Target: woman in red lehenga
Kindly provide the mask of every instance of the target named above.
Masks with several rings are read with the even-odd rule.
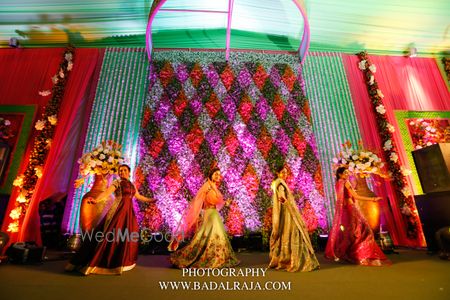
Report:
[[[378,201],[380,197],[366,197],[358,195],[353,189],[348,179],[348,170],[344,167],[339,167],[336,173],[336,190],[337,198],[333,223],[329,236],[325,252],[325,257],[336,261],[345,260],[361,265],[370,266],[375,266],[388,265],[391,263],[378,246],[375,241],[373,233],[369,225],[355,204],[354,200],[363,201]]]
[[[120,179],[114,181],[112,185],[95,199],[90,201],[96,202],[105,199],[114,192],[116,198],[112,206],[105,217],[93,231],[92,237],[88,237],[88,233],[84,233],[86,238],[79,250],[65,267],[65,271],[79,271],[85,275],[93,274],[116,275],[120,275],[123,271],[127,271],[134,268],[137,260],[138,252],[139,229],[133,207],[132,200],[134,196],[141,201],[149,202],[154,200],[141,196],[134,186],[129,180],[130,174],[130,167],[127,165],[120,165],[119,172]],[[96,240],[96,233],[103,233],[103,238]]]

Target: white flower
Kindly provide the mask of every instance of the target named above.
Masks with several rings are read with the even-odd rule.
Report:
[[[365,70],[366,68],[366,60],[363,60],[359,62],[358,66],[360,70]]]
[[[354,167],[350,167],[347,169],[351,172],[355,171],[354,170]]]
[[[430,146],[434,143],[430,142],[426,142],[428,143],[425,145]]]
[[[13,186],[21,187],[23,184],[24,176],[22,175],[18,176],[13,182]]]
[[[386,110],[384,106],[384,105],[381,104],[376,107],[376,111],[381,114],[385,114]]]
[[[54,85],[55,84],[58,83],[59,79],[58,79],[57,75],[55,75],[52,77],[52,81]]]
[[[64,78],[64,76],[65,76],[63,71],[62,68],[59,72],[59,76],[60,78]]]
[[[56,125],[57,123],[57,117],[56,115],[52,115],[48,117],[48,121],[49,121],[51,125]]]
[[[92,168],[96,167],[97,163],[96,161],[92,160],[89,162],[89,164]]]
[[[355,163],[354,162],[350,162],[349,164],[349,168],[354,168],[355,167]]]
[[[12,220],[16,220],[19,219],[22,213],[22,207],[18,206],[20,207],[17,207],[11,211],[9,216],[10,216]]]
[[[39,91],[39,95],[44,96],[44,97],[50,95],[51,93],[51,91],[49,90],[45,90],[43,91]]]
[[[415,125],[414,121],[412,121],[408,124],[412,126]]]
[[[72,62],[73,57],[72,53],[68,52],[70,53],[66,53],[65,55],[65,59],[70,62],[71,60]]]
[[[11,125],[11,122],[9,120],[5,120],[4,123],[5,126],[7,126]]]
[[[388,151],[392,149],[392,142],[390,139],[388,140],[384,143],[384,145],[383,149],[386,151]]]
[[[396,132],[395,131],[395,127],[389,123],[388,122],[387,127],[388,131],[392,133]]]
[[[347,164],[347,160],[343,159],[342,160],[342,164]]]
[[[429,127],[428,125],[425,129],[425,130],[430,131],[431,129],[430,125]]]
[[[373,63],[369,68],[369,69],[372,73],[376,73],[376,67]]]
[[[433,133],[437,132],[436,131],[436,128],[433,127],[430,131]]]
[[[420,145],[418,145],[414,148],[417,149],[422,149],[422,146]]]
[[[41,166],[37,166],[39,167],[35,167],[34,169],[37,177],[40,178],[42,177],[42,172],[43,170]]]
[[[23,203],[27,202],[27,200],[25,196],[21,193],[16,199],[17,202],[19,203]]]
[[[99,160],[103,160],[107,157],[103,154],[104,153],[100,154],[99,158],[101,159]]]
[[[108,154],[109,153],[109,149],[104,149],[103,152],[104,154]]]
[[[96,156],[100,153],[98,151],[94,151],[92,154],[95,156]]]
[[[402,165],[401,168],[401,172],[403,176],[408,176],[412,174],[412,171],[410,169],[404,168]]]
[[[73,63],[71,62],[69,62],[67,68],[68,71],[71,71],[73,67]]]
[[[108,162],[111,163],[115,160],[114,159],[111,155],[108,159]]]
[[[17,220],[15,222],[9,223],[7,231],[13,233],[17,233],[19,230],[19,224]]]
[[[404,187],[401,191],[404,196],[407,197],[411,196],[411,192],[409,188],[408,187]]]
[[[352,159],[356,161],[357,160],[360,158],[356,155],[354,155],[353,154]]]
[[[339,161],[335,156],[332,160],[333,162],[333,163],[337,164]]]
[[[38,120],[35,125],[35,129],[38,130],[43,130],[45,126],[46,122],[47,121],[42,120]]]
[[[411,211],[409,207],[405,204],[405,206],[404,204],[401,210],[401,213],[408,216],[411,215],[412,212]]]
[[[373,75],[370,76],[369,85],[373,85],[374,83],[374,79],[375,79]]]
[[[390,160],[394,162],[394,163],[398,161],[398,155],[394,152],[393,151],[390,155]]]
[[[360,170],[363,170],[364,168],[364,164],[358,163],[357,165],[356,163],[356,168]]]

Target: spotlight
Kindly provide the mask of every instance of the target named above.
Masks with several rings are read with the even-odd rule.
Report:
[[[19,46],[19,40],[16,38],[15,37],[11,37],[9,40],[9,46],[13,48],[18,48]]]

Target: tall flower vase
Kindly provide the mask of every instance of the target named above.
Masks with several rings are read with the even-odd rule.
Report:
[[[108,181],[106,176],[99,175],[95,175],[93,185],[90,191],[83,196],[80,211],[80,224],[82,231],[90,231],[95,228],[105,213],[106,207],[109,203],[108,199],[95,203],[89,202],[90,198],[95,198],[108,188]]]
[[[378,202],[370,201],[356,201],[359,208],[361,212],[368,222],[369,225],[374,233],[378,233],[380,225],[380,207]],[[377,197],[369,188],[367,184],[366,178],[355,175],[356,183],[355,190],[358,195],[368,197]]]

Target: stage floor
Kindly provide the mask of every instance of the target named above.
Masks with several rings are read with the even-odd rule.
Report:
[[[317,254],[321,264],[321,270],[308,273],[289,273],[281,271],[268,270],[264,276],[244,277],[201,277],[195,276],[183,277],[181,270],[171,268],[165,255],[141,255],[136,268],[119,276],[90,275],[84,276],[73,273],[65,273],[63,269],[65,264],[63,260],[47,261],[40,265],[16,265],[8,264],[0,266],[0,290],[1,298],[10,300],[25,299],[75,299],[80,300],[99,299],[153,299],[157,300],[170,299],[211,299],[215,300],[224,299],[295,299],[299,300],[310,299],[450,299],[450,261],[440,260],[436,255],[430,256],[425,251],[411,250],[399,250],[399,254],[388,255],[394,265],[387,267],[365,267],[327,261],[323,257],[322,253]],[[260,268],[265,268],[268,262],[268,253],[255,252],[251,253],[239,253],[238,257],[242,262],[236,270],[248,271],[250,267],[254,272]],[[194,290],[194,282],[199,282],[201,288],[219,288],[220,281],[229,282],[228,287],[233,287],[234,281],[239,282],[239,288],[257,287],[258,281],[261,288],[277,289],[281,287],[280,281],[288,288],[290,281],[290,290],[240,290]],[[176,281],[192,282],[190,290],[161,289],[161,282]]]

